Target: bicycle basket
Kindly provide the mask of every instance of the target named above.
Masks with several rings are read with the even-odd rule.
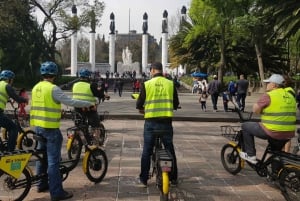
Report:
[[[99,115],[100,122],[101,121],[103,121],[108,119],[109,112],[107,111],[103,111],[105,112],[101,112]]]
[[[241,129],[241,127],[239,126],[223,125],[225,126],[221,126],[221,135],[230,140],[234,141],[238,141],[239,134]]]

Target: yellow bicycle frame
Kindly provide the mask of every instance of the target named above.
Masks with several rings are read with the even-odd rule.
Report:
[[[227,143],[233,146],[233,147],[237,147],[237,150],[239,154],[241,152],[241,148],[236,146],[238,145],[234,142],[232,141],[231,141]],[[242,158],[241,160],[241,167],[244,168],[245,166],[245,162]]]
[[[19,178],[23,170],[26,166],[32,154],[30,153],[21,153],[21,154],[3,155],[0,159],[0,169],[10,175],[17,179],[18,178]]]

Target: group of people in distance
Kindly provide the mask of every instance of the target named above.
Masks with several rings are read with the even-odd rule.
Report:
[[[96,97],[105,97],[107,96],[100,87],[89,81],[90,74],[87,69],[83,69],[79,72],[80,80],[73,85],[72,93],[72,98],[67,96],[59,87],[54,84],[54,80],[58,73],[58,67],[54,62],[48,61],[41,64],[40,71],[42,80],[35,85],[32,90],[30,105],[30,125],[34,127],[36,134],[46,138],[46,142],[39,143],[38,148],[47,150],[47,167],[44,167],[37,163],[37,173],[48,172],[48,177],[39,182],[37,192],[50,191],[51,201],[63,200],[71,198],[73,194],[64,190],[59,170],[63,137],[60,130],[61,108],[61,104],[72,106],[77,110],[87,116],[91,125],[96,127],[99,122],[98,118],[96,105],[97,101]],[[167,130],[162,139],[164,147],[170,152],[173,158],[173,164],[170,176],[171,184],[177,185],[178,181],[177,161],[173,141],[173,137],[174,133],[172,124],[173,116],[173,110],[178,109],[180,104],[176,87],[173,81],[166,78],[163,74],[163,68],[161,62],[153,62],[150,69],[151,79],[140,83],[139,93],[136,103],[136,108],[138,112],[144,115],[144,127],[143,136],[144,140],[143,149],[141,156],[139,182],[143,187],[147,187],[148,183],[151,159],[154,143],[154,137],[153,132],[157,130]],[[261,122],[246,122],[242,124],[243,135],[245,143],[245,147],[240,154],[240,157],[252,163],[257,163],[254,136],[267,140],[271,139],[283,142],[287,142],[295,136],[296,122],[296,95],[293,89],[287,86],[285,80],[282,75],[274,74],[263,82],[267,83],[266,91],[253,106],[252,111],[261,115]],[[12,85],[15,74],[9,70],[3,70],[0,74],[0,126],[6,128],[9,132],[8,151],[15,150],[17,132],[18,132],[14,124],[3,112],[10,97],[19,103],[28,103],[28,98],[17,95]],[[221,84],[216,74],[210,83],[205,85],[202,92],[205,92],[211,96],[214,110],[217,110],[217,101],[221,88]],[[236,100],[241,111],[245,109],[245,99],[248,89],[248,81],[241,75],[235,86],[238,94]],[[244,87],[245,91],[239,92],[239,87]],[[231,97],[235,95],[230,93]],[[279,150],[284,147],[278,147]]]

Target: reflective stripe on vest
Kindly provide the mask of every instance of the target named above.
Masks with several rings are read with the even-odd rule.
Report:
[[[95,104],[96,102],[96,98],[94,97],[92,92],[90,88],[90,84],[89,83],[80,81],[74,84],[72,89],[73,99],[87,101],[92,102],[90,103]]]
[[[173,82],[163,77],[159,76],[152,78],[152,79],[145,82],[146,98],[144,107],[145,109],[145,113],[144,118],[168,117],[173,117],[173,97],[174,89]]]
[[[262,123],[267,129],[275,131],[294,131],[296,128],[296,101],[292,94],[291,94],[284,89],[280,88],[267,92],[270,97],[271,101],[269,106],[263,110],[263,112],[261,116],[261,121]]]
[[[6,90],[6,86],[8,83],[4,81],[0,81],[0,109],[4,110],[6,106],[7,100],[8,102],[9,97]]]
[[[41,81],[37,85],[36,84],[32,90],[32,96],[30,114],[30,125],[33,126],[38,126],[44,128],[59,128],[60,126],[61,114],[61,104],[54,101],[52,97],[52,91],[55,86],[55,85],[47,81]]]

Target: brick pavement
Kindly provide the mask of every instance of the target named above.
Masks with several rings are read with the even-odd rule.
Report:
[[[278,201],[284,200],[278,189],[267,182],[265,178],[260,177],[248,167],[236,176],[231,175],[224,170],[220,161],[220,152],[222,145],[228,141],[220,135],[220,126],[229,123],[174,121],[174,128],[175,131],[174,140],[178,161],[179,175],[179,186],[171,188],[172,201],[197,201],[201,200],[210,201],[241,201],[263,201],[267,200]],[[75,170],[71,172],[69,177],[64,183],[65,189],[73,192],[75,197],[69,200],[104,201],[159,201],[159,192],[155,186],[155,178],[150,179],[149,188],[142,188],[137,186],[137,177],[139,173],[140,156],[142,149],[142,137],[143,121],[139,120],[109,120],[104,123],[109,132],[105,148],[109,161],[109,166],[107,174],[103,181],[97,185],[90,182],[83,173],[80,165]],[[49,200],[49,193],[37,193],[34,186],[26,200],[31,201],[45,201]],[[258,156],[265,146],[265,141],[257,140]],[[66,120],[62,124],[62,130],[72,123]],[[231,123],[235,126],[239,123]]]

